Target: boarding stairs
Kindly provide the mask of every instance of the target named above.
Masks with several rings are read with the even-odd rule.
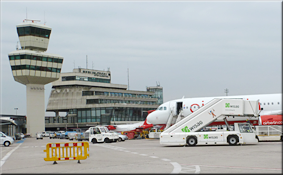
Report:
[[[204,127],[215,121],[216,119],[220,117],[231,116],[254,116],[258,117],[258,113],[259,107],[258,101],[249,101],[241,99],[226,99],[228,98],[223,99],[215,98],[200,108],[196,111],[185,117],[184,119],[180,120],[170,127],[163,131],[163,133],[187,132],[194,132],[198,131]],[[170,122],[169,119],[168,122]],[[181,115],[183,114],[178,114]]]

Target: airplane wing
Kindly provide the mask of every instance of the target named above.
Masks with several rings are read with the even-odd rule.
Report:
[[[148,125],[143,125],[139,127],[135,128],[138,129],[147,129],[153,127],[153,124],[146,124]]]

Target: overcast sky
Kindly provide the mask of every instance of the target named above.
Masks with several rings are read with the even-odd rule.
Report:
[[[281,2],[260,1],[248,2],[217,1],[207,2],[180,1],[176,2],[171,1],[157,2],[133,2],[125,1],[99,2],[95,1],[81,2],[52,2],[1,2],[1,114],[16,114],[14,108],[18,108],[17,114],[26,115],[26,86],[14,81],[10,66],[8,54],[16,49],[18,38],[15,26],[19,24],[26,18],[26,9],[28,19],[41,20],[41,24],[45,22],[52,30],[47,53],[57,54],[63,56],[64,60],[61,72],[72,72],[74,67],[86,68],[86,54],[88,58],[88,67],[97,70],[106,70],[110,68],[112,77],[111,83],[128,85],[127,69],[129,68],[129,78],[130,90],[146,91],[146,86],[155,86],[158,81],[163,88],[164,96],[164,102],[184,97],[200,97],[223,96],[225,87],[229,89],[229,95],[265,94],[272,93],[281,93],[282,71],[281,42],[282,36]],[[52,85],[50,83],[45,86],[45,101],[47,107]],[[46,113],[46,115],[53,115],[53,113]]]

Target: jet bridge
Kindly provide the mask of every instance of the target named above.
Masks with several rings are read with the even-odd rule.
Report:
[[[220,117],[231,116],[258,116],[259,112],[259,101],[249,101],[241,99],[226,99],[228,98],[223,99],[215,98],[205,105],[193,113],[192,113],[183,119],[179,121],[164,131],[163,132],[162,134],[170,134],[186,132],[196,132],[213,122],[218,118]]]

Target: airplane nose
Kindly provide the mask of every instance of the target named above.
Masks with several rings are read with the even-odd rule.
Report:
[[[155,119],[155,114],[154,113],[156,112],[154,112],[150,113],[147,117],[147,123],[151,124],[155,124],[156,118]]]

